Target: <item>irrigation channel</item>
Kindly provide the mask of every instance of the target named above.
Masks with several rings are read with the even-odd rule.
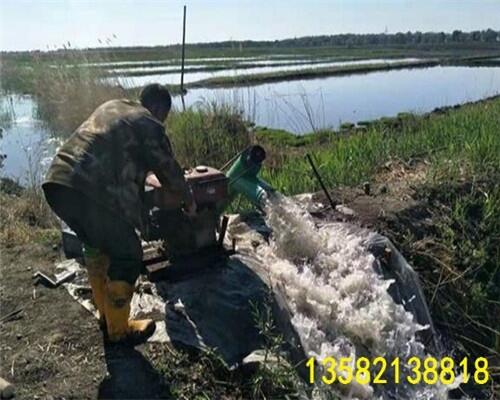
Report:
[[[265,220],[273,232],[270,246],[259,246],[260,262],[269,275],[272,285],[280,288],[284,293],[293,316],[292,323],[300,338],[307,356],[316,358],[320,366],[325,357],[350,358],[350,365],[355,371],[356,359],[362,355],[372,360],[379,355],[390,361],[398,357],[404,361],[415,355],[421,359],[429,355],[438,356],[425,347],[417,338],[417,332],[426,328],[416,322],[415,317],[389,295],[388,288],[395,284],[395,280],[385,280],[376,272],[374,255],[367,249],[375,234],[343,223],[332,223],[319,226],[303,206],[286,197],[279,195],[268,198]],[[461,376],[450,386],[420,384],[414,385],[401,381],[399,385],[392,384],[394,377],[389,370],[386,385],[361,385],[354,381],[349,385],[333,384],[334,391],[348,398],[371,399],[392,399],[431,400],[446,399],[448,391],[461,383]],[[410,369],[406,362],[401,361],[401,376],[409,375]],[[412,290],[416,293],[422,293],[414,287],[399,287],[401,291]],[[422,301],[419,312],[427,312],[423,296]],[[337,369],[337,374],[345,375]]]
[[[379,251],[390,243],[382,236],[349,224],[314,219],[307,210],[313,204],[307,200],[286,197],[276,192],[269,192],[263,199],[264,215],[248,221],[236,215],[230,218],[226,244],[236,241],[236,252],[225,261],[179,280],[173,279],[152,283],[141,280],[131,308],[132,315],[153,316],[159,322],[151,342],[166,343],[200,349],[210,347],[231,367],[240,366],[246,356],[262,350],[264,343],[257,327],[252,305],[281,302],[279,308],[272,306],[273,323],[283,336],[280,348],[290,363],[304,380],[310,379],[310,367],[305,368],[305,361],[313,356],[316,361],[314,385],[310,388],[313,399],[332,399],[332,392],[344,399],[413,400],[445,400],[448,392],[460,384],[462,378],[457,372],[450,385],[420,383],[410,384],[406,378],[412,375],[408,360],[412,357],[424,358],[430,356],[439,359],[441,350],[416,274],[392,245],[391,252],[399,260],[381,269]],[[77,276],[76,280],[65,285],[69,293],[92,313],[80,288],[88,286],[86,275],[79,263],[69,260],[55,266],[61,275],[73,271]],[[380,371],[380,365],[372,365],[361,374],[357,364],[363,357],[372,361],[378,357],[391,361],[399,357],[400,382],[396,384],[396,371],[389,366],[383,373],[384,384],[372,382]],[[344,383],[323,384],[322,375],[328,376],[328,358],[345,359],[353,374],[350,379],[345,367],[335,366],[336,377],[344,377]]]

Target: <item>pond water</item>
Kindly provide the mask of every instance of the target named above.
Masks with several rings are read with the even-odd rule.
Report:
[[[279,72],[320,68],[329,67],[336,67],[354,65],[381,64],[391,64],[399,62],[413,62],[419,60],[414,58],[402,58],[400,59],[371,59],[348,61],[336,61],[318,62],[318,60],[306,60],[290,62],[285,63],[289,65],[271,66],[261,66],[249,68],[244,67],[250,63],[240,63],[231,68],[217,71],[206,71],[190,72],[190,67],[185,71],[184,82],[189,83],[211,78],[222,77],[234,77],[243,75],[260,74],[274,72]],[[145,67],[115,70],[111,72],[119,72],[121,76],[116,78],[121,85],[129,87],[140,87],[153,82],[164,84],[180,84],[181,74],[177,65],[172,67]],[[127,73],[138,72],[144,72],[150,71],[151,74],[140,76],[127,76]],[[158,71],[165,72],[160,74]]]
[[[186,105],[192,105],[200,101],[214,101],[221,103],[235,104],[244,111],[247,117],[259,125],[287,130],[299,134],[322,128],[338,128],[342,122],[355,122],[379,118],[383,116],[395,116],[401,112],[427,112],[439,107],[473,101],[500,93],[500,67],[437,66],[428,68],[385,71],[357,75],[279,82],[247,87],[231,88],[202,88],[189,90],[185,97]],[[176,98],[174,102],[180,107],[180,98]]]
[[[247,118],[259,125],[286,130],[299,134],[327,127],[338,128],[341,123],[375,119],[385,116],[395,116],[401,112],[427,112],[439,107],[473,101],[500,93],[500,67],[465,67],[440,66],[431,68],[395,70],[356,75],[271,83],[248,87],[207,89],[203,88],[190,90],[185,97],[186,106],[196,106],[203,102],[212,101],[234,105],[244,111]],[[11,123],[6,123],[5,118],[0,119],[0,125],[3,129],[3,136],[0,140],[0,154],[8,154],[0,175],[16,178],[24,182],[39,178],[43,173],[58,143],[36,117],[34,101],[26,95],[0,98],[0,111],[11,110]],[[181,105],[181,97],[174,97],[174,106],[179,109]]]
[[[36,184],[43,178],[59,140],[51,138],[48,130],[44,127],[42,122],[36,119],[34,101],[28,96],[10,96],[0,98],[1,112],[11,115],[0,122],[0,126],[3,130],[0,140],[0,153],[7,156],[0,171],[0,176],[18,180],[23,184]]]
[[[275,55],[269,55],[241,57],[215,57],[185,58],[185,64],[204,62],[228,62],[241,61],[270,60],[276,60],[293,59],[304,58],[304,55],[296,54],[279,54]],[[182,59],[178,58],[173,58],[171,59],[153,60],[145,61],[141,60],[139,61],[112,61],[88,63],[81,64],[82,66],[99,67],[112,67],[124,65],[136,65],[138,66],[146,64],[176,64],[180,65]]]

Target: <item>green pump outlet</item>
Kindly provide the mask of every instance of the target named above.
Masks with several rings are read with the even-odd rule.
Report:
[[[237,194],[241,194],[256,206],[262,206],[264,200],[269,194],[274,192],[274,189],[267,183],[258,177],[258,174],[266,157],[265,151],[261,146],[253,145],[242,152],[229,169],[226,175],[229,180],[228,187],[229,191],[229,195],[232,199]]]

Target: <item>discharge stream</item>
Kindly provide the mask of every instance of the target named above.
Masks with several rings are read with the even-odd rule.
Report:
[[[389,382],[385,385],[362,385],[355,382],[349,385],[332,384],[331,388],[321,383],[321,370],[316,373],[318,397],[331,389],[343,398],[376,399],[446,399],[451,386],[435,385],[409,385],[404,378],[410,372],[405,362],[414,355],[422,359],[428,355],[424,345],[417,340],[416,333],[423,328],[403,306],[395,303],[387,291],[393,281],[381,279],[373,268],[375,257],[365,248],[371,234],[342,223],[332,223],[318,228],[310,214],[291,199],[278,195],[268,198],[265,207],[267,224],[273,231],[270,246],[262,246],[259,252],[272,284],[277,286],[284,295],[293,314],[292,323],[300,338],[307,356],[316,358],[320,366],[326,357],[340,358],[349,356],[354,370],[356,357],[364,356],[371,360],[377,357],[384,357],[389,363],[396,357],[401,358],[401,383],[396,385],[391,369],[387,368],[384,378]]]

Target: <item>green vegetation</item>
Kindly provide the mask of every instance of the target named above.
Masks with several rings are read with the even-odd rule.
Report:
[[[13,108],[11,104],[10,103],[9,99],[5,98],[0,98],[0,126],[5,129],[6,128],[10,127],[11,124],[15,117]],[[0,140],[2,137],[2,131],[0,131]]]
[[[39,118],[47,123],[56,134],[64,136],[68,135],[78,127],[82,121],[82,115],[89,116],[97,106],[110,99],[127,97],[126,91],[112,81],[104,84],[98,71],[82,66],[88,61],[84,58],[75,58],[73,68],[66,68],[65,63],[54,64],[52,68],[48,68],[43,64],[34,65],[32,73],[33,79],[30,85],[37,105],[37,113]]]
[[[190,108],[184,112],[174,112],[169,116],[167,121],[169,136],[175,149],[176,155],[185,167],[201,164],[211,165],[220,167],[230,158],[248,146],[251,141],[247,126],[239,111],[228,106],[218,106],[214,103],[205,103],[195,110]]]
[[[404,116],[391,120],[382,119],[371,124],[368,128],[353,135],[342,135],[325,132],[298,137],[288,136],[282,131],[257,130],[257,139],[270,150],[272,165],[265,170],[266,178],[275,186],[288,195],[321,189],[309,173],[309,165],[303,156],[306,151],[312,154],[324,179],[333,186],[342,185],[357,185],[373,177],[384,163],[392,159],[407,160],[419,155],[427,156],[432,166],[430,176],[433,180],[458,179],[465,178],[459,173],[465,173],[470,177],[484,174],[489,175],[500,169],[500,143],[497,132],[500,115],[500,99],[496,98],[489,101],[465,106],[457,110],[452,110],[421,116]],[[279,145],[284,140],[295,147],[295,152]]]

